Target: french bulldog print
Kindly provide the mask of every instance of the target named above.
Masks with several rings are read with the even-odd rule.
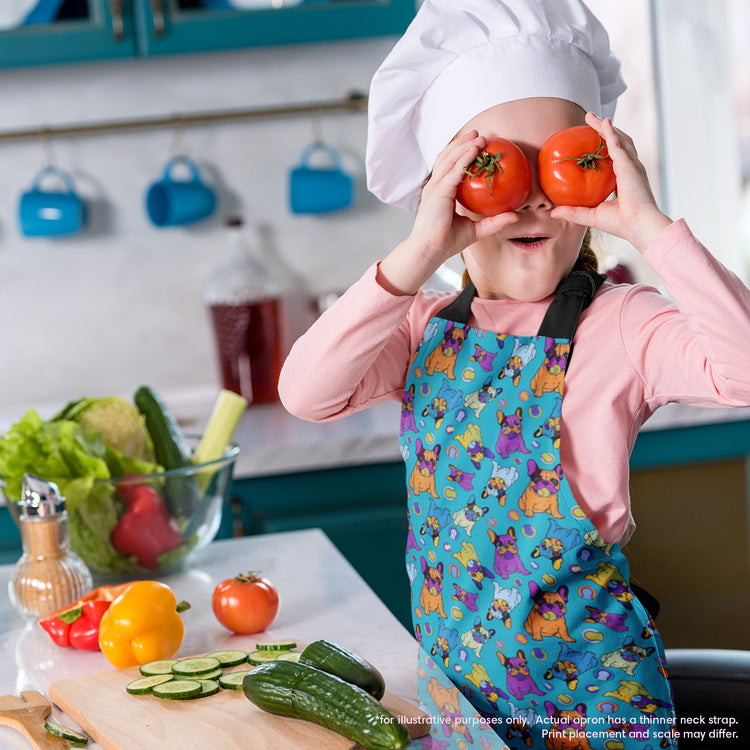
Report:
[[[465,334],[463,326],[457,326],[449,320],[445,326],[442,340],[437,345],[427,357],[425,361],[425,371],[430,377],[436,372],[443,372],[451,380],[455,379],[454,369],[458,353],[465,339]]]
[[[464,398],[463,405],[474,412],[475,417],[478,418],[484,409],[502,390],[494,387],[492,384],[492,375],[485,380],[483,384],[478,390],[472,391]]]
[[[474,495],[470,495],[466,506],[453,513],[453,524],[458,527],[463,528],[470,537],[476,522],[489,512],[489,508],[485,506],[481,506],[476,503]]]
[[[623,641],[622,646],[603,655],[600,659],[602,666],[609,667],[620,669],[632,677],[640,664],[655,652],[655,648],[651,646],[641,646],[637,644],[632,636],[627,636]]]
[[[467,650],[471,650],[477,658],[480,658],[482,648],[495,634],[496,630],[486,628],[482,623],[481,619],[477,616],[474,620],[473,627],[461,634],[461,643]]]
[[[469,423],[463,434],[457,435],[455,439],[464,447],[473,465],[477,469],[481,467],[481,461],[485,458],[495,458],[494,453],[484,445],[479,425],[475,423]]]
[[[567,586],[562,585],[555,591],[544,591],[532,580],[529,584],[530,593],[534,602],[531,610],[525,622],[525,629],[534,641],[539,641],[548,637],[556,637],[568,642],[576,642],[568,633],[565,617],[567,608],[568,592]]]
[[[531,387],[536,397],[540,397],[546,392],[556,392],[562,395],[564,378],[570,351],[570,342],[556,342],[551,338],[547,338],[545,346],[545,360],[531,380]]]
[[[521,700],[525,695],[532,694],[540,696],[546,694],[538,688],[530,674],[527,659],[523,650],[518,649],[515,656],[508,657],[501,651],[497,651],[498,658],[507,671],[507,689],[511,696],[519,700]]]
[[[415,497],[423,493],[428,493],[434,498],[439,498],[435,486],[435,473],[440,452],[440,445],[435,445],[434,448],[428,448],[423,445],[421,438],[417,438],[416,445],[416,459],[414,467],[409,478],[409,485]]]
[[[504,534],[497,534],[492,528],[488,528],[487,532],[490,539],[495,548],[493,568],[502,578],[506,579],[515,574],[529,575],[530,573],[524,566],[518,551],[515,529],[511,525]]]
[[[576,689],[580,675],[594,668],[599,662],[593,653],[587,651],[581,652],[575,651],[569,647],[567,643],[561,643],[558,658],[543,676],[547,680],[558,679],[564,681],[570,690]]]
[[[515,466],[502,466],[494,460],[491,463],[492,467],[489,481],[482,490],[481,497],[484,498],[491,496],[496,498],[501,506],[505,505],[507,494],[507,490],[519,479],[519,473]]]
[[[435,567],[430,567],[426,559],[420,557],[422,573],[424,578],[419,600],[420,605],[424,613],[437,612],[441,617],[446,618],[442,599],[443,583],[443,563],[439,561]]]
[[[533,340],[524,344],[521,339],[515,338],[512,352],[499,374],[500,379],[506,377],[512,381],[514,386],[518,386],[523,369],[533,360],[536,355],[536,346]]]
[[[537,513],[548,513],[559,520],[565,517],[558,510],[558,493],[563,474],[562,468],[559,463],[554,469],[541,469],[533,459],[528,459],[527,470],[530,481],[519,501],[519,507],[526,517],[532,517]]]
[[[527,454],[531,451],[526,447],[523,436],[523,411],[520,406],[511,414],[507,415],[501,410],[497,410],[497,419],[500,429],[496,445],[496,449],[501,458],[506,459],[512,454],[518,452]]]

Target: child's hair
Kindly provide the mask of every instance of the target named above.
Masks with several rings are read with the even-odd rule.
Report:
[[[587,227],[581,246],[578,257],[574,266],[575,270],[595,272],[598,272],[598,260],[596,255],[591,246],[591,230]],[[462,286],[465,287],[470,281],[468,270],[464,269],[462,277]]]

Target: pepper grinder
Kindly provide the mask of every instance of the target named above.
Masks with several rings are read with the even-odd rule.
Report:
[[[28,618],[44,617],[64,607],[87,593],[93,586],[92,577],[84,562],[70,547],[66,502],[56,485],[31,474],[25,474],[22,483],[22,498],[17,504],[19,525],[22,539],[23,553],[14,568],[9,583],[9,600],[21,614]]]

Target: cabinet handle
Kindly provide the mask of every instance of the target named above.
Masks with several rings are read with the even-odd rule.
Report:
[[[124,37],[124,28],[122,6],[123,5],[122,0],[109,0],[110,11],[112,16],[112,29],[113,39],[116,41],[122,41]]]
[[[163,36],[165,32],[165,20],[162,0],[150,0],[153,26],[153,35],[157,37]]]

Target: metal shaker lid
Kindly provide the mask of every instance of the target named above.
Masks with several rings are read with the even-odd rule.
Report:
[[[34,475],[26,473],[23,477],[21,499],[18,505],[21,516],[52,516],[64,512],[66,503],[65,498],[60,492],[56,484],[44,480]]]

